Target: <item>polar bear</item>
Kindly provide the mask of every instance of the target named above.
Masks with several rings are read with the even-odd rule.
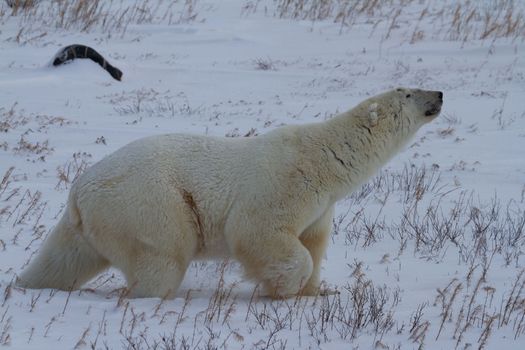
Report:
[[[152,136],[132,142],[90,167],[72,186],[65,213],[45,242],[38,255],[16,281],[19,286],[29,288],[56,288],[66,290],[77,288],[111,265],[123,271],[132,297],[152,297],[173,298],[192,259],[234,257],[242,264],[248,276],[261,283],[267,296],[280,298],[296,295],[317,295],[320,291],[320,269],[331,229],[335,203],[356,189],[402,148],[421,126],[435,118],[441,110],[443,93],[438,91],[399,88],[368,99],[349,111],[324,122],[279,128],[261,136],[235,139],[178,134]]]

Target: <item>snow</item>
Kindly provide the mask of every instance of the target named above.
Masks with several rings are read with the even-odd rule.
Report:
[[[48,15],[12,16],[4,1],[0,5],[0,286],[0,343],[14,349],[100,348],[349,349],[379,349],[525,348],[524,212],[525,208],[525,45],[522,37],[452,40],[444,29],[451,19],[449,10],[440,18],[418,21],[421,8],[439,6],[438,1],[408,2],[396,26],[386,38],[397,1],[368,18],[363,14],[347,27],[328,19],[315,20],[274,17],[275,2],[231,0],[218,2],[196,1],[195,20],[158,19],[129,25],[124,33],[95,26],[86,32],[74,27],[56,28]],[[180,132],[236,137],[263,133],[282,125],[321,121],[350,108],[367,97],[399,85],[444,91],[442,116],[420,130],[412,143],[361,190],[337,204],[333,235],[323,264],[322,279],[341,294],[275,301],[257,297],[256,285],[242,278],[242,269],[234,262],[196,262],[190,267],[175,300],[125,298],[123,277],[112,268],[78,291],[24,290],[11,285],[58,220],[72,180],[89,165],[136,138],[168,132]],[[75,43],[92,46],[125,74],[119,83],[92,61],[80,60],[55,68],[48,62],[61,47]],[[425,34],[421,40],[410,43],[415,26]],[[174,18],[179,18],[184,4],[175,1]],[[122,1],[123,7],[135,1]]]

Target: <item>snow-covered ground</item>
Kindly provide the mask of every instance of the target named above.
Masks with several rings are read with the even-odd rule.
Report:
[[[361,0],[342,26],[336,8],[320,8],[308,18],[308,1],[113,1],[104,22],[87,23],[60,14],[49,5],[68,2],[42,0],[36,9],[20,10],[15,17],[3,1],[0,5],[0,292],[0,344],[16,349],[120,349],[418,349],[525,349],[525,34],[521,1],[507,15],[510,1],[485,1],[486,7],[452,1],[385,1],[383,6]],[[257,297],[257,286],[242,279],[242,269],[234,262],[195,262],[190,268],[175,300],[124,298],[124,280],[117,270],[108,270],[79,291],[23,290],[12,284],[60,217],[72,180],[88,166],[127,143],[143,136],[171,132],[183,132],[233,137],[255,137],[281,125],[321,121],[350,108],[368,96],[399,86],[418,87],[444,91],[443,115],[420,131],[411,144],[360,191],[338,204],[332,238],[321,273],[326,284],[341,291],[336,295],[274,301]],[[60,47],[75,43],[91,45],[125,73],[120,83],[90,60],[78,60],[55,69],[47,64]],[[139,11],[124,10],[136,3],[147,5]],[[304,3],[302,8],[283,7],[287,3]]]

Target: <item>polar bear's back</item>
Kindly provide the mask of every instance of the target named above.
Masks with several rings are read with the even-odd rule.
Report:
[[[126,145],[93,165],[81,176],[78,182],[79,186],[95,182],[101,183],[112,179],[116,180],[126,178],[139,177],[146,181],[150,177],[154,179],[169,179],[178,183],[195,180],[202,175],[208,175],[210,170],[222,167],[228,168],[232,159],[237,159],[242,156],[243,146],[233,140],[182,134],[167,134],[143,138]]]
[[[177,210],[186,205],[182,199],[186,194],[190,194],[208,222],[215,222],[215,217],[224,217],[224,213],[237,198],[255,193],[266,193],[263,186],[270,186],[273,191],[277,184],[267,184],[269,178],[276,175],[268,169],[279,169],[275,163],[287,162],[286,157],[293,157],[290,147],[284,146],[270,134],[251,138],[238,138],[234,139],[180,134],[171,134],[148,137],[132,142],[106,157],[88,169],[76,182],[71,190],[70,201],[77,204],[83,221],[87,219],[100,220],[101,216],[109,220],[115,220],[115,215],[121,215],[112,209],[117,208],[122,211],[122,220],[137,217],[137,208],[150,207],[169,215],[169,211]]]

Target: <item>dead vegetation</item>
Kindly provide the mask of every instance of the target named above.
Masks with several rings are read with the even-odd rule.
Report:
[[[504,38],[517,39],[521,40],[525,39],[525,9],[514,1],[510,0],[491,2],[477,2],[465,0],[459,1],[445,1],[441,2],[406,0],[384,1],[355,0],[351,1],[333,0],[277,0],[274,15],[280,18],[290,18],[298,20],[308,20],[313,23],[321,21],[331,21],[340,25],[341,32],[363,23],[368,23],[372,25],[372,34],[380,30],[381,37],[385,40],[389,39],[393,32],[402,31],[412,44],[427,38],[465,42],[471,40],[494,40]],[[421,28],[432,28],[432,32],[426,32]],[[419,9],[414,13],[411,9]],[[410,13],[405,9],[411,8]]]
[[[277,70],[276,65],[276,61],[268,57],[269,58],[258,58],[253,61],[254,65],[257,70],[270,71],[275,71]]]
[[[456,277],[443,289],[438,288],[434,306],[440,308],[440,321],[422,320],[422,306],[414,314],[409,338],[421,348],[433,337],[436,341],[444,336],[455,338],[455,349],[468,347],[469,342],[465,339],[468,332],[476,329],[481,331],[476,343],[479,349],[485,348],[494,329],[510,326],[516,339],[524,333],[525,305],[525,287],[524,270],[520,268],[525,244],[525,208],[522,203],[512,200],[504,204],[495,196],[488,202],[479,202],[473,194],[441,183],[438,171],[409,166],[400,173],[381,172],[377,178],[348,199],[349,210],[334,219],[334,235],[344,235],[346,244],[365,248],[389,238],[397,242],[399,256],[406,254],[408,248],[413,254],[426,260],[440,262],[456,254],[458,262],[469,267],[465,275]],[[489,277],[494,277],[494,263],[500,268],[502,264],[515,273],[515,279],[511,286],[494,284]],[[389,203],[399,203],[403,211],[399,219],[387,217],[384,213]],[[369,207],[377,208],[370,213]],[[499,305],[495,295],[501,300]],[[434,334],[426,334],[432,330]],[[389,258],[381,260],[388,262]]]
[[[522,248],[525,244],[525,209],[522,204],[513,200],[503,204],[495,195],[488,203],[476,201],[474,193],[465,191],[453,186],[441,184],[439,170],[424,167],[407,166],[399,173],[381,172],[375,179],[350,197],[347,202],[348,209],[334,219],[334,235],[344,235],[346,244],[366,247],[387,237],[398,241],[400,255],[411,242],[413,252],[430,259],[442,259],[443,252],[450,246],[454,247],[459,261],[471,265],[492,259],[490,254],[499,255],[506,266],[518,266],[523,253]],[[400,205],[401,214],[396,218],[389,218],[384,214],[386,206],[395,199]],[[370,206],[377,207],[374,211],[367,210]]]
[[[54,148],[49,140],[47,136],[51,128],[65,126],[73,123],[64,117],[46,115],[37,113],[28,113],[18,107],[18,103],[15,102],[10,108],[0,108],[0,132],[8,134],[20,134],[16,143],[5,141],[0,144],[0,149],[6,152],[10,151],[18,157],[25,157],[26,161],[44,163],[50,155],[54,154]],[[44,168],[43,172],[47,171]]]
[[[82,152],[74,152],[71,159],[67,161],[64,165],[57,167],[57,172],[58,182],[54,188],[58,190],[63,190],[68,189],[73,182],[85,171],[90,164],[92,156],[88,153]]]
[[[0,184],[0,224],[6,224],[10,228],[11,234],[10,238],[5,236],[0,239],[0,248],[5,251],[8,245],[19,245],[21,240],[26,244],[25,249],[29,249],[34,242],[41,240],[46,230],[46,226],[42,223],[48,204],[42,197],[42,193],[37,190],[25,189],[16,183],[25,178],[23,174],[17,174],[15,167],[9,167],[2,177]],[[30,239],[21,239],[21,236],[30,237]]]
[[[263,10],[272,12],[275,17],[309,21],[313,23],[321,21],[331,21],[338,24],[342,33],[357,25],[368,24],[371,29],[371,35],[379,32],[383,40],[389,40],[395,32],[400,32],[412,44],[427,38],[465,42],[470,40],[525,39],[525,9],[512,0],[506,0],[494,2],[452,1],[439,2],[408,0],[382,1],[355,0],[276,0],[273,5],[261,6],[260,1],[248,1],[242,6],[241,13],[248,14]],[[48,32],[59,30],[75,30],[83,32],[99,31],[108,37],[115,35],[125,36],[130,26],[144,24],[175,24],[186,23],[200,20],[199,12],[202,8],[197,0],[166,0],[162,1],[140,0],[125,4],[116,0],[104,1],[73,0],[32,1],[10,0],[10,8],[0,10],[0,16],[4,19],[14,17],[20,21],[19,32],[9,40],[24,44],[31,43],[48,35]],[[432,28],[430,33],[422,28]],[[416,12],[405,10],[417,8]]]
[[[30,43],[37,39],[44,37],[50,32],[57,30],[75,30],[83,32],[99,31],[109,37],[116,35],[124,36],[131,25],[140,24],[176,24],[192,22],[198,19],[198,0],[164,0],[160,1],[140,0],[126,3],[116,0],[103,1],[99,0],[58,0],[44,1],[10,0],[10,10],[0,11],[4,20],[11,16],[19,20],[19,33],[10,39],[22,44]]]
[[[201,105],[193,105],[184,92],[179,92],[174,94],[170,91],[158,91],[152,88],[144,88],[100,97],[99,98],[106,101],[115,106],[114,110],[119,116],[130,117],[134,118],[126,123],[128,124],[138,124],[145,118],[166,118],[199,116],[203,114],[205,108]]]
[[[38,160],[45,161],[45,156],[50,154],[55,150],[49,146],[49,139],[42,142],[36,141],[34,142],[28,141],[25,135],[21,135],[17,145],[13,148],[14,154],[35,154],[38,156]]]

